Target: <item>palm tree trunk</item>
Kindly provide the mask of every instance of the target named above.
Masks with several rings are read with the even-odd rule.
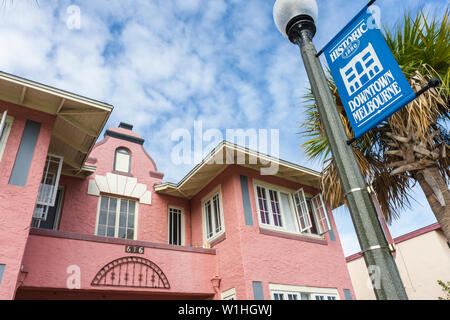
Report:
[[[446,183],[446,182],[440,173],[438,167],[430,167],[417,172],[417,179],[421,187],[424,192],[430,206],[446,238],[448,243],[450,243],[450,192]]]

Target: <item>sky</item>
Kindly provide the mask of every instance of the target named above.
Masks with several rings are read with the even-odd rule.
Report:
[[[116,127],[123,121],[134,125],[134,131],[142,135],[146,141],[144,146],[156,163],[159,171],[165,174],[164,181],[178,183],[197,163],[175,164],[171,156],[174,147],[179,143],[173,135],[179,128],[193,133],[195,123],[201,123],[203,130],[213,129],[225,135],[227,129],[279,130],[279,158],[320,171],[323,163],[309,160],[300,147],[305,138],[300,136],[305,103],[303,97],[308,87],[308,80],[298,49],[279,33],[274,24],[272,16],[273,0],[139,0],[51,1],[16,0],[12,3],[8,0],[0,2],[0,70],[51,86],[111,104],[115,107],[106,127]],[[364,0],[318,0],[319,12],[318,29],[314,42],[318,50],[336,35],[368,1]],[[436,222],[421,189],[416,187],[413,194],[412,208],[404,211],[401,218],[390,226],[391,232],[395,237]],[[448,0],[420,1],[378,0],[382,24],[392,27],[405,11],[421,8],[432,11],[445,9]],[[346,257],[360,250],[348,209],[340,208],[333,212]],[[205,154],[211,144],[205,142],[203,146]]]

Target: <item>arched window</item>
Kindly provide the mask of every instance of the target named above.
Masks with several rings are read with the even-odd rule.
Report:
[[[123,148],[117,148],[115,152],[114,167],[114,171],[124,172],[126,173],[130,173],[131,159],[131,155],[129,151],[127,149]]]

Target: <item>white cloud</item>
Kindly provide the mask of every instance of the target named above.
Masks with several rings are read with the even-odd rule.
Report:
[[[113,104],[115,108],[108,125],[115,126],[120,121],[133,122],[136,131],[144,136],[150,154],[169,180],[178,182],[193,166],[174,166],[170,160],[170,152],[174,144],[170,139],[170,133],[179,128],[192,129],[194,121],[202,120],[206,129],[216,128],[224,132],[228,128],[280,129],[280,146],[281,158],[320,170],[321,166],[307,160],[300,149],[299,123],[302,118],[302,96],[308,83],[298,48],[290,43],[277,31],[272,20],[272,1],[248,0],[225,0],[204,1],[198,0],[112,1],[102,0],[77,2],[81,10],[81,30],[70,30],[66,25],[68,6],[74,4],[68,0],[40,1],[40,8],[30,1],[18,1],[0,9],[0,70]],[[331,1],[319,0],[320,18],[317,35],[314,40],[319,49],[368,1]],[[398,1],[389,0],[382,7],[382,15],[391,21],[402,13],[391,9]],[[417,225],[420,220],[418,213],[410,216],[414,221],[404,219],[406,225]],[[425,2],[414,0],[414,7]],[[432,2],[438,6],[446,1]]]

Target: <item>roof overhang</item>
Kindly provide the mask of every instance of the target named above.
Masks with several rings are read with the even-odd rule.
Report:
[[[178,184],[170,183],[165,183],[155,186],[155,191],[158,193],[187,199],[191,199],[216,177],[230,165],[236,164],[237,165],[260,171],[269,167],[278,168],[272,175],[280,177],[300,184],[307,185],[320,189],[320,181],[321,173],[289,162],[266,155],[250,149],[246,148],[224,141],[217,146],[207,157],[186,175]]]
[[[93,168],[84,165],[88,155],[94,146],[108,119],[113,109],[112,105],[97,101],[12,75],[0,71],[0,100],[6,101],[21,106],[56,116],[48,153],[64,156],[64,162],[62,174],[81,178],[85,178],[93,172]]]

